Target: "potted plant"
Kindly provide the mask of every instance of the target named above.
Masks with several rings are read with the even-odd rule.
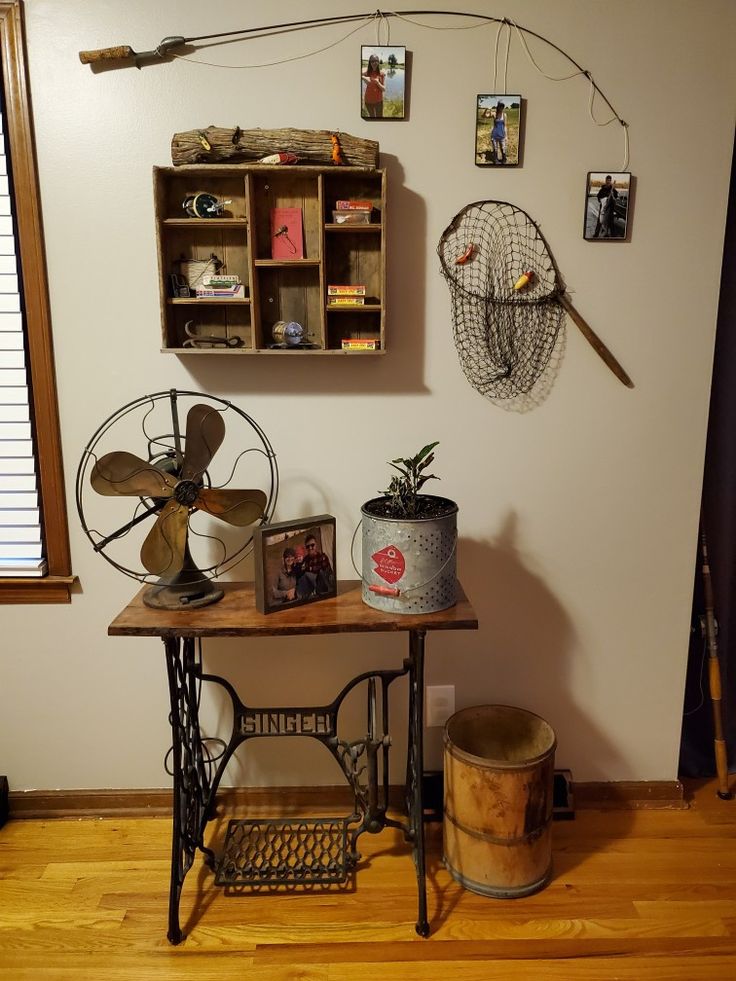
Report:
[[[424,446],[414,457],[398,458],[389,462],[396,472],[382,495],[366,502],[362,508],[362,600],[372,607],[389,612],[413,614],[434,612],[454,605],[456,601],[456,519],[458,508],[455,501],[421,492],[427,482],[438,478],[427,471],[434,461],[434,449],[439,443],[434,442]]]

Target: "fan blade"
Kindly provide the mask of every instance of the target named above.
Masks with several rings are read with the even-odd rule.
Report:
[[[259,519],[264,513],[267,501],[266,493],[258,489],[250,490],[205,488],[200,492],[195,502],[196,507],[229,523],[236,526],[245,526]]]
[[[224,438],[225,426],[221,413],[210,406],[196,403],[189,411],[187,417],[185,451],[181,475],[181,479],[191,480],[200,477],[205,471]]]
[[[173,477],[131,453],[120,451],[106,454],[95,463],[90,479],[91,485],[97,493],[107,496],[133,496],[157,498],[171,498],[176,481]]]
[[[187,507],[172,499],[166,504],[144,542],[140,554],[143,565],[151,574],[164,578],[170,578],[180,571],[183,565],[187,537],[189,512]]]

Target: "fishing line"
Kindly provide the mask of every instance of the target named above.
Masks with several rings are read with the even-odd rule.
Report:
[[[304,54],[266,63],[243,65],[234,65],[213,63],[183,55],[178,55],[172,51],[167,53],[173,58],[195,64],[209,67],[231,69],[254,69],[278,66],[307,59],[336,47],[371,23],[374,19],[373,14],[363,20],[354,28],[342,37],[331,43]]]

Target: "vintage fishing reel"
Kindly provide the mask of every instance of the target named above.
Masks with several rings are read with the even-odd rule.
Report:
[[[294,321],[289,322],[281,321],[277,321],[272,328],[272,335],[274,342],[280,346],[291,347],[295,347],[301,345],[305,340],[305,333],[302,325]]]
[[[182,207],[188,217],[197,218],[216,218],[222,216],[227,205],[233,204],[231,200],[223,200],[219,199],[213,194],[206,192],[199,192],[195,194],[186,196],[182,203]]]

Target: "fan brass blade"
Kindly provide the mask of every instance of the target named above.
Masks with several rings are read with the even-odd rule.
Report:
[[[229,523],[236,526],[245,526],[259,519],[264,513],[267,501],[266,493],[257,489],[250,490],[205,488],[200,492],[195,503],[196,507]]]
[[[185,451],[181,479],[191,480],[199,477],[204,473],[224,438],[225,426],[221,413],[210,406],[196,403],[189,411],[187,417]]]
[[[90,479],[91,485],[97,493],[107,496],[133,496],[157,498],[171,498],[176,481],[173,477],[133,454],[123,451],[107,453],[95,463]]]
[[[144,542],[140,554],[142,564],[151,574],[164,578],[170,578],[180,571],[183,565],[187,537],[189,512],[187,507],[172,499],[164,507]]]

